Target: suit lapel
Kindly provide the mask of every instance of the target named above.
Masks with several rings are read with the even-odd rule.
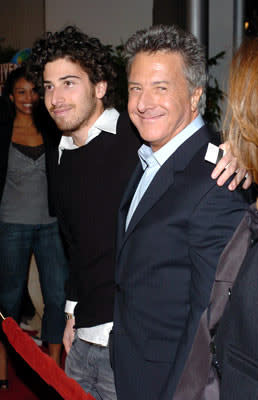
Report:
[[[128,183],[125,191],[123,195],[118,213],[118,217],[117,238],[117,249],[121,249],[121,244],[125,235],[125,226],[127,214],[130,206],[130,204],[137,187],[143,173],[143,170],[140,162],[139,162]]]
[[[125,236],[125,240],[131,233],[135,227],[145,215],[168,189],[174,180],[173,167],[174,162],[171,156],[164,165],[160,169],[157,173],[146,191],[143,196],[135,211],[129,224]]]
[[[127,189],[123,197],[120,208],[118,218],[117,245],[117,260],[125,242],[138,224],[144,216],[167,190],[173,182],[174,178],[173,169],[173,160],[171,156],[158,172],[143,196],[133,215],[126,232],[125,231],[125,226],[127,214],[134,194],[143,173],[142,165],[139,163],[134,174],[129,182]]]
[[[174,182],[174,176],[176,172],[184,170],[192,158],[203,145],[208,142],[207,128],[204,126],[179,147],[173,155],[169,157],[167,161],[162,166],[155,176],[136,209],[129,224],[127,231],[125,233],[125,223],[128,210],[133,196],[143,172],[141,165],[139,163],[134,174],[130,180],[123,198],[119,212],[118,225],[118,231],[117,252],[118,256],[124,244],[136,226],[144,216],[159,200]]]

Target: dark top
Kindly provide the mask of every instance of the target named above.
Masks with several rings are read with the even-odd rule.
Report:
[[[52,180],[53,175],[52,172],[55,168],[56,160],[56,153],[58,144],[60,140],[60,135],[59,131],[55,128],[53,124],[49,124],[49,126],[45,126],[41,133],[42,135],[45,148],[46,162],[46,173],[48,184],[48,199],[49,213],[51,216],[55,216],[54,201],[55,192],[54,183]],[[0,144],[1,142],[0,151],[0,202],[1,202],[6,179],[8,164],[8,157],[12,134],[13,126],[13,120],[5,123],[0,123]]]
[[[251,400],[258,399],[258,292],[258,212],[254,204],[248,211],[250,236],[250,240],[249,247],[234,285],[226,307],[218,328],[216,336],[217,358],[222,376],[220,392],[220,400]],[[242,240],[242,235],[238,237],[239,247]]]
[[[56,217],[49,216],[48,197],[48,184],[46,174],[46,164],[44,151],[41,156],[34,160],[19,150],[12,144],[9,146],[8,165],[8,169],[3,193],[0,205],[0,221],[5,223],[22,224],[28,225],[49,224],[56,222]],[[26,146],[22,146],[22,150],[25,150]],[[34,154],[37,154],[37,146]]]
[[[139,139],[131,130],[127,117],[120,116],[118,123],[116,135],[102,131],[100,135],[86,145],[74,150],[64,150],[57,171],[57,187],[58,191],[57,210],[58,219],[66,241],[68,245],[68,249],[71,269],[70,278],[67,289],[68,299],[78,301],[75,311],[76,327],[87,327],[99,325],[113,320],[115,243],[117,214],[121,198],[129,178],[137,162],[137,150],[140,144]]]
[[[43,155],[45,151],[44,147],[44,143],[40,145],[34,146],[30,146],[17,143],[13,142],[13,147],[14,147],[18,150],[24,155],[30,158],[35,161],[36,160]]]

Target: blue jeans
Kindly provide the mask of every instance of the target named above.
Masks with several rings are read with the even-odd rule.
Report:
[[[44,313],[42,323],[42,340],[51,343],[62,343],[63,332],[65,325],[64,315],[65,295],[64,285],[68,275],[68,267],[67,262],[59,232],[58,224],[55,222],[50,224],[32,225],[5,223],[0,222],[0,308],[6,315],[18,320],[21,306],[21,302],[24,288],[27,283],[28,271],[32,253],[34,253],[39,274],[40,283],[44,302]]]
[[[81,340],[76,335],[70,351],[67,356],[65,366],[65,371],[69,377],[73,378],[80,384],[85,391],[90,393],[97,400],[116,400],[116,395],[113,370],[110,365],[109,355],[109,351],[108,347],[104,347],[86,342],[87,341]]]

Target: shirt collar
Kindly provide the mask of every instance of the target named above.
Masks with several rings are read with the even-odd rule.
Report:
[[[101,131],[105,131],[109,133],[116,134],[116,128],[119,115],[118,111],[113,108],[109,109],[106,109],[95,122],[91,127],[88,132],[88,136],[85,142],[87,144],[101,133]],[[79,147],[75,144],[74,144],[72,136],[68,136],[62,135],[59,145],[59,162],[62,155],[63,150],[73,150]]]
[[[204,122],[200,114],[194,120],[168,142],[157,151],[153,152],[150,146],[143,144],[138,151],[138,155],[140,159],[144,171],[150,163],[154,163],[153,159],[155,159],[155,162],[162,166],[171,155],[189,138],[203,126]]]
[[[106,109],[95,122],[93,126],[89,129],[91,130],[94,127],[100,130],[101,131],[105,131],[114,134],[116,134],[116,128],[119,115],[118,111],[114,108],[110,108],[112,109]]]
[[[145,170],[148,166],[151,167],[160,163],[158,161],[155,157],[155,152],[154,154],[150,146],[148,145],[143,144],[138,151],[138,155],[142,165],[143,170]]]

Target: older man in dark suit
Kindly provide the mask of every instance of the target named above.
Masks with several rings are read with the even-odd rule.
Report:
[[[171,399],[192,343],[201,314],[208,302],[218,258],[240,220],[247,205],[242,191],[229,192],[226,187],[218,187],[210,177],[213,166],[205,161],[208,142],[218,142],[218,138],[205,125],[200,115],[204,102],[204,90],[206,82],[205,61],[203,50],[194,37],[175,27],[159,26],[135,33],[127,42],[129,99],[128,108],[130,117],[145,143],[139,151],[140,161],[129,183],[120,207],[118,222],[115,312],[111,351],[115,375],[118,400],[150,400]]]

